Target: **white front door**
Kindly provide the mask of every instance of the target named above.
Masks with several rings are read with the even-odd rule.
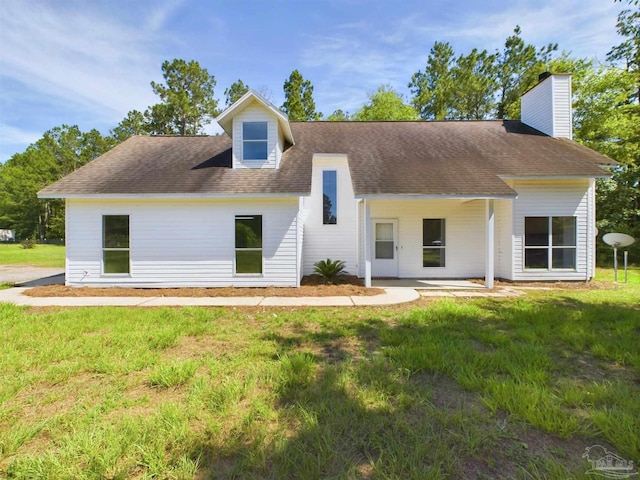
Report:
[[[372,276],[377,277],[398,277],[398,256],[397,233],[397,219],[374,219],[372,222],[373,229],[372,262]]]

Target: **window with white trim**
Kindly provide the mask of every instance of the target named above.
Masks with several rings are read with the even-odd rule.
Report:
[[[262,215],[243,215],[241,216],[235,216],[235,247],[236,253],[235,258],[235,274],[262,274],[263,260],[262,235]]]
[[[423,219],[423,267],[445,267],[445,250],[446,246],[445,237],[445,219]]]
[[[524,268],[529,269],[576,269],[577,238],[576,217],[568,216],[566,217],[525,217]]]
[[[243,122],[243,160],[267,160],[268,154],[268,122],[264,121],[258,122]]]
[[[108,274],[130,274],[130,234],[129,215],[103,215],[103,273]]]

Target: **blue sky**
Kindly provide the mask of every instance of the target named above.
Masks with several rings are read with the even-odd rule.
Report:
[[[217,78],[216,96],[223,106],[224,89],[237,79],[264,93],[277,105],[283,104],[283,82],[295,68],[313,83],[317,109],[327,115],[339,108],[353,113],[381,84],[389,84],[408,98],[407,84],[415,71],[423,69],[429,50],[435,41],[449,41],[458,55],[469,52],[473,47],[499,50],[516,25],[521,25],[524,40],[539,46],[552,42],[575,55],[604,61],[607,51],[619,41],[615,31],[616,16],[622,5],[611,0],[447,0],[296,0],[135,0],[67,1],[51,0],[2,0],[0,4],[0,162],[23,150],[53,126],[77,124],[83,131],[95,128],[106,134],[132,109],[142,110],[157,101],[149,82],[162,80],[160,65],[164,60],[178,58],[197,61]]]

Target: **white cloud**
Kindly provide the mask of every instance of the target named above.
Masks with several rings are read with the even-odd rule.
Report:
[[[9,159],[14,153],[25,150],[22,146],[32,144],[42,137],[42,132],[38,132],[21,129],[4,123],[0,123],[0,163],[2,163]]]
[[[492,10],[485,5],[479,10],[467,9],[466,13],[452,17],[447,22],[429,23],[422,17],[414,15],[399,23],[398,30],[413,33],[414,38],[428,40],[428,49],[435,40],[448,41],[462,54],[474,47],[485,48],[491,50],[502,48],[506,38],[511,35],[516,24],[521,27],[523,39],[527,42],[539,46],[557,42],[560,50],[572,51],[575,56],[591,58],[596,57],[601,58],[618,40],[615,30],[616,16],[620,7],[612,2],[597,0],[566,0],[562,2],[548,0],[535,2],[520,2],[500,5]]]
[[[160,30],[166,23],[169,17],[180,8],[184,4],[184,0],[170,0],[163,5],[159,5],[156,10],[152,10],[145,23],[145,30],[154,32]]]
[[[262,38],[264,48],[244,50],[255,21],[264,26],[265,19],[245,19],[243,2],[223,2],[214,9],[207,1],[187,2],[183,0],[90,1],[0,0],[0,124],[3,146],[12,138],[31,141],[28,130],[36,130],[38,116],[59,113],[60,121],[46,123],[42,131],[62,123],[110,128],[134,108],[141,110],[158,100],[149,87],[150,80],[161,80],[160,64],[164,59],[184,56],[209,58],[219,82],[219,94],[231,81],[241,77],[255,86],[265,85],[276,92],[274,102],[280,104],[282,78],[273,73],[301,67],[314,84],[317,108],[327,114],[338,108],[354,112],[379,85],[389,84],[400,93],[408,95],[407,84],[414,72],[424,67],[429,50],[436,40],[451,42],[459,55],[475,47],[499,50],[516,25],[521,25],[525,41],[540,46],[553,41],[577,56],[598,57],[601,61],[612,46],[619,42],[615,32],[615,18],[622,5],[609,0],[516,0],[506,3],[495,0],[450,2],[446,0],[392,2],[365,2],[361,0],[330,0],[326,12],[341,12],[332,19],[318,6],[311,22],[299,10],[299,6],[291,0],[292,16],[287,27],[290,36],[273,35]],[[257,59],[257,52],[272,52]]]
[[[367,94],[373,92],[381,85],[391,85],[402,93],[411,75],[410,71],[412,67],[410,50],[398,47],[398,43],[403,42],[402,38],[373,43],[365,25],[361,30],[345,33],[310,37],[310,43],[301,55],[301,63],[305,67],[325,70],[324,79],[318,82],[314,92],[327,103],[332,111],[339,108],[353,112],[367,100]],[[332,112],[322,112],[328,114]]]
[[[502,48],[507,37],[512,35],[516,24],[521,26],[523,40],[539,47],[551,43],[558,43],[559,50],[571,51],[574,56],[603,59],[607,51],[619,41],[614,30],[619,4],[600,0],[541,0],[536,1],[496,2],[467,2],[444,9],[410,8],[408,15],[384,18],[365,17],[352,22],[347,19],[321,35],[309,34],[299,55],[302,66],[323,70],[323,79],[316,86],[316,95],[331,109],[341,108],[353,111],[366,102],[366,94],[382,84],[389,84],[400,93],[409,94],[407,85],[413,73],[424,67],[429,51],[435,41],[450,42],[458,55],[467,53],[474,47],[491,51]]]
[[[70,107],[92,112],[97,121],[117,122],[132,108],[142,109],[156,100],[149,86],[149,80],[158,77],[159,56],[155,52],[155,45],[168,39],[154,34],[153,30],[161,27],[169,13],[179,6],[176,2],[171,2],[149,13],[149,19],[142,28],[119,20],[113,11],[93,9],[91,3],[63,6],[53,3],[21,1],[22,2],[4,2],[0,19],[0,67],[1,75],[22,86],[26,94],[36,91],[42,94],[42,103],[65,103]]]
[[[0,144],[30,144],[35,142],[42,136],[42,132],[29,131],[15,127],[0,122]]]

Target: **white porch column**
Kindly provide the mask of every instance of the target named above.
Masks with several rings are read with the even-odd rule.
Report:
[[[365,287],[370,288],[371,286],[371,273],[372,251],[372,233],[370,209],[366,199],[364,201],[364,246],[365,268]]]
[[[486,288],[490,289],[494,287],[494,266],[495,260],[494,256],[495,246],[495,226],[494,203],[494,199],[487,199],[485,204],[486,222],[486,234],[485,273],[485,280]]]

